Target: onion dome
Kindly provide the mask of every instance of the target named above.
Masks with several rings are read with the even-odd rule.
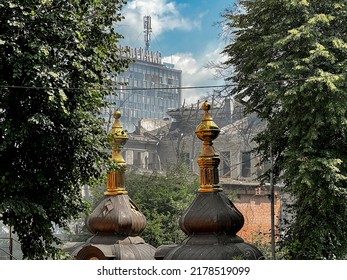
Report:
[[[111,170],[108,175],[107,188],[104,199],[99,204],[88,218],[86,225],[90,232],[94,234],[113,234],[115,233],[123,235],[135,236],[141,233],[145,229],[146,223],[146,219],[134,203],[129,197],[125,188],[124,175],[126,168],[126,163],[122,155],[121,151],[128,139],[127,131],[124,130],[120,121],[121,113],[117,110],[114,114],[115,120],[109,135],[112,146],[112,159],[118,166],[117,170]]]
[[[121,151],[128,139],[127,131],[123,129],[122,125],[120,121],[121,113],[117,110],[114,114],[115,120],[109,135],[112,146],[112,159],[116,164],[117,168],[109,171],[107,183],[107,190],[105,191],[103,200],[98,204],[87,219],[86,224],[89,231],[94,234],[86,243],[78,244],[67,249],[67,251],[77,259],[100,259],[137,260],[154,259],[155,248],[145,242],[142,238],[138,236],[145,228],[146,224],[146,218],[141,212],[135,204],[129,197],[125,187],[124,179],[124,175],[126,168],[126,163],[121,153]]]
[[[187,234],[187,238],[180,245],[174,246],[161,246],[157,249],[155,259],[162,259],[181,260],[186,259],[198,260],[249,259],[262,259],[264,255],[254,246],[243,241],[236,233],[243,227],[244,219],[242,214],[227,197],[219,185],[218,167],[220,160],[219,155],[215,152],[212,141],[218,137],[220,130],[213,120],[209,113],[210,106],[207,101],[203,103],[202,108],[205,112],[201,123],[197,128],[196,132],[197,136],[203,143],[203,147],[198,162],[200,169],[200,177],[201,185],[195,198],[190,206],[181,217],[179,224],[183,232]]]

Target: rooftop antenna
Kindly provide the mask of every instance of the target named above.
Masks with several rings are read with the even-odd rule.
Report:
[[[151,38],[152,29],[151,26],[151,17],[149,16],[145,16],[143,17],[144,29],[144,37],[146,48],[145,46],[146,53],[149,50]]]

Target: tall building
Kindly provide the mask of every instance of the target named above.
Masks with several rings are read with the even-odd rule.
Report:
[[[122,121],[124,128],[130,132],[134,131],[139,120],[149,118],[162,119],[169,118],[166,112],[171,108],[176,108],[180,107],[181,99],[182,71],[175,69],[173,64],[163,63],[160,52],[154,52],[138,48],[133,48],[125,47],[122,51],[122,56],[128,57],[134,60],[130,65],[127,71],[118,75],[116,81],[121,84],[117,86],[117,89],[113,95],[109,96],[109,101],[116,103],[105,115],[106,119],[112,119],[112,113],[115,109],[119,109],[123,113]]]

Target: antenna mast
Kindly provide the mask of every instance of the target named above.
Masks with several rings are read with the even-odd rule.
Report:
[[[144,29],[144,37],[146,48],[145,46],[146,53],[149,50],[151,38],[152,29],[151,26],[151,17],[149,16],[145,16],[143,17]]]

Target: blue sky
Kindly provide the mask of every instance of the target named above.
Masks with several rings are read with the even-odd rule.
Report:
[[[220,61],[224,59],[220,54],[226,43],[220,37],[221,27],[214,24],[222,19],[220,14],[227,8],[233,5],[236,0],[129,0],[123,11],[125,18],[117,27],[118,31],[126,37],[121,44],[136,47],[145,47],[143,36],[143,15],[149,15],[152,19],[152,38],[150,50],[155,51],[161,51],[164,62],[165,61],[174,63],[176,68],[182,70],[183,86],[195,86],[218,85],[223,84],[223,81],[215,79],[214,70],[204,67],[211,61]],[[188,103],[194,103],[199,97],[209,95],[212,90],[201,89],[197,90],[183,90],[183,99]]]

